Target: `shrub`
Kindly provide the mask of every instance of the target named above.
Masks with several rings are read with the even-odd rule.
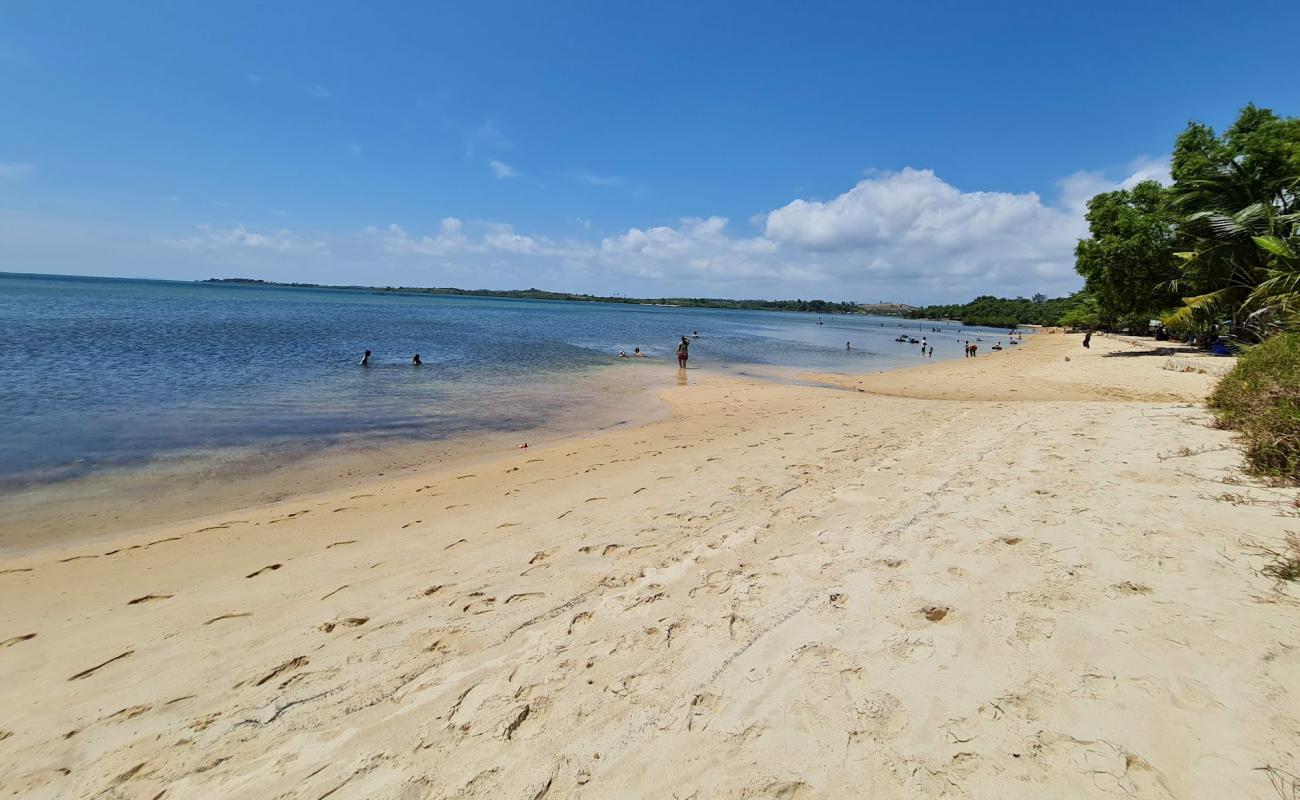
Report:
[[[1247,350],[1239,359],[1234,369],[1222,379],[1210,397],[1210,404],[1224,426],[1242,432],[1247,462],[1253,472],[1300,483],[1300,332],[1273,337]]]

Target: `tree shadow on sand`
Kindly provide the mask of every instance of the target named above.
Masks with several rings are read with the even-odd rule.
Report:
[[[1103,357],[1109,358],[1118,357],[1136,357],[1153,356],[1168,357],[1178,355],[1193,355],[1205,352],[1203,351],[1192,349],[1179,349],[1164,347],[1158,347],[1153,349],[1143,350],[1119,351],[1104,353]]]

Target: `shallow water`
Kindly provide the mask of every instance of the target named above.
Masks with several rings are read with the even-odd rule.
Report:
[[[302,452],[353,440],[421,442],[492,431],[530,431],[574,416],[574,406],[614,404],[607,382],[585,379],[608,370],[675,370],[673,354],[680,335],[701,332],[691,349],[691,367],[756,372],[789,370],[864,372],[920,363],[917,346],[894,343],[901,324],[936,343],[935,359],[960,356],[956,325],[936,335],[929,324],[867,317],[373,293],[364,291],[0,274],[0,338],[7,366],[0,374],[0,486],[28,486],[96,473],[104,469],[238,450]],[[632,363],[614,356],[639,346],[655,358]],[[362,369],[357,363],[364,349],[374,350],[371,367]],[[425,366],[412,369],[409,359],[419,351]],[[988,343],[1006,332],[979,331]],[[641,378],[619,383],[632,392]]]

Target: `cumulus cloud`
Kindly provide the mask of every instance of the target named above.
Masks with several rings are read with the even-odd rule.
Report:
[[[500,288],[542,284],[561,289],[661,296],[665,295],[789,297],[926,302],[965,300],[977,294],[1027,295],[1040,291],[1054,295],[1076,290],[1081,282],[1072,269],[1075,241],[1087,233],[1081,209],[1090,194],[1167,175],[1168,159],[1144,158],[1130,163],[1120,175],[1081,171],[1058,182],[1058,195],[1050,201],[1032,192],[965,191],[922,168],[871,174],[830,199],[798,198],[753,217],[738,230],[725,216],[686,217],[665,224],[629,227],[618,233],[587,240],[588,220],[575,220],[581,236],[559,239],[517,229],[509,223],[442,218],[431,233],[411,233],[397,224],[314,240],[283,230],[260,232],[239,225],[225,230],[202,226],[196,234],[166,241],[192,250],[228,254],[261,252],[289,258],[293,254],[330,254],[300,262],[339,273],[365,275],[381,268],[395,281],[411,285],[449,285],[455,280]]]
[[[466,252],[472,249],[468,240],[463,233],[463,223],[459,218],[447,217],[441,220],[439,231],[436,235],[413,238],[397,224],[391,224],[383,232],[373,226],[366,229],[367,235],[381,239],[386,252],[397,255],[412,255],[443,256]]]
[[[931,170],[908,169],[862,180],[846,192],[827,202],[796,200],[768,214],[764,230],[768,239],[819,252],[874,251],[903,247],[919,247],[966,251],[990,240],[1004,240],[1026,235],[1026,231],[1070,227],[1062,212],[1045,206],[1035,193],[964,192],[938,178]]]
[[[1096,194],[1122,188],[1127,189],[1147,180],[1154,180],[1167,186],[1172,184],[1170,155],[1158,157],[1140,156],[1126,166],[1123,177],[1109,177],[1102,171],[1078,171],[1062,179],[1059,183],[1062,205],[1081,217],[1086,211],[1087,201]]]
[[[502,161],[493,159],[488,162],[490,170],[495,177],[499,179],[506,179],[516,177],[517,173],[515,169],[508,164]]]
[[[602,239],[599,252],[601,264],[614,272],[646,278],[661,279],[670,277],[713,282],[722,279],[790,276],[791,265],[779,263],[772,258],[780,249],[776,243],[761,237],[732,237],[727,230],[728,218],[713,216],[708,218],[684,218],[675,226],[661,226],[644,229],[634,227],[622,234]]]

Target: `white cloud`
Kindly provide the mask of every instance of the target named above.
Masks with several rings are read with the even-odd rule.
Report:
[[[612,187],[621,185],[623,181],[622,177],[614,176],[604,176],[596,174],[586,170],[576,170],[569,173],[568,176],[571,180],[599,187]]]
[[[465,144],[464,158],[468,161],[484,150],[493,151],[509,150],[513,149],[513,143],[500,129],[495,122],[489,119],[472,128],[467,128],[458,124],[450,123],[444,123],[449,127],[460,132]]]
[[[1059,182],[1059,196],[1051,202],[1032,192],[963,191],[926,169],[870,173],[837,196],[823,200],[800,198],[750,218],[757,232],[735,231],[725,216],[688,217],[663,225],[633,226],[593,241],[587,219],[572,220],[580,237],[555,239],[498,222],[443,218],[431,234],[409,233],[399,225],[366,228],[361,234],[305,237],[286,230],[258,231],[240,225],[229,229],[200,228],[196,234],[163,242],[233,260],[241,254],[269,253],[260,271],[302,269],[299,280],[315,280],[314,273],[354,276],[345,282],[382,281],[415,285],[533,286],[645,296],[683,295],[694,296],[820,297],[828,299],[894,300],[914,303],[967,300],[977,294],[1026,295],[1039,291],[1057,295],[1077,289],[1081,282],[1072,269],[1076,239],[1086,234],[1082,204],[1090,194],[1162,175],[1168,159],[1139,159],[1120,177],[1081,171]]]
[[[319,253],[328,253],[328,246],[322,241],[308,241],[295,236],[287,228],[263,233],[251,230],[242,224],[226,229],[215,228],[206,224],[198,225],[195,234],[183,237],[157,237],[157,242],[189,250],[213,252],[266,251],[281,253],[297,252],[310,250]]]
[[[495,159],[489,161],[489,167],[494,176],[499,179],[503,179],[512,178],[517,176],[516,170],[507,163]]]
[[[733,238],[727,232],[728,219],[718,216],[706,218],[684,218],[675,226],[662,226],[645,229],[633,228],[622,234],[604,238],[600,247],[600,261],[607,268],[617,273],[655,279],[678,278],[687,281],[715,281],[758,277],[777,278],[799,275],[814,277],[814,271],[775,258],[780,248],[776,243],[763,237]]]
[[[1096,194],[1122,188],[1127,189],[1147,180],[1154,180],[1167,186],[1172,184],[1170,156],[1157,157],[1141,156],[1128,163],[1125,176],[1119,179],[1109,178],[1102,171],[1077,171],[1058,182],[1061,193],[1061,204],[1081,216],[1086,212],[1087,201]]]
[[[522,255],[537,255],[540,251],[539,241],[532,237],[515,233],[512,226],[504,225],[499,229],[484,235],[483,241],[486,246],[497,251]]]
[[[331,97],[332,93],[327,87],[320,85],[313,85],[307,89],[307,93],[312,97],[316,99],[321,100]]]
[[[391,224],[383,232],[373,226],[366,229],[368,236],[382,238],[384,248],[388,253],[396,255],[413,255],[442,256],[466,252],[471,248],[469,242],[462,232],[463,222],[455,217],[448,217],[441,220],[439,232],[436,236],[425,236],[418,238],[411,238],[398,224]]]
[[[1140,156],[1129,164],[1130,175],[1119,184],[1124,188],[1131,188],[1142,181],[1154,180],[1166,186],[1172,185],[1171,166],[1171,156],[1156,157]]]
[[[32,173],[35,169],[35,165],[28,163],[0,162],[0,179],[14,180]]]

